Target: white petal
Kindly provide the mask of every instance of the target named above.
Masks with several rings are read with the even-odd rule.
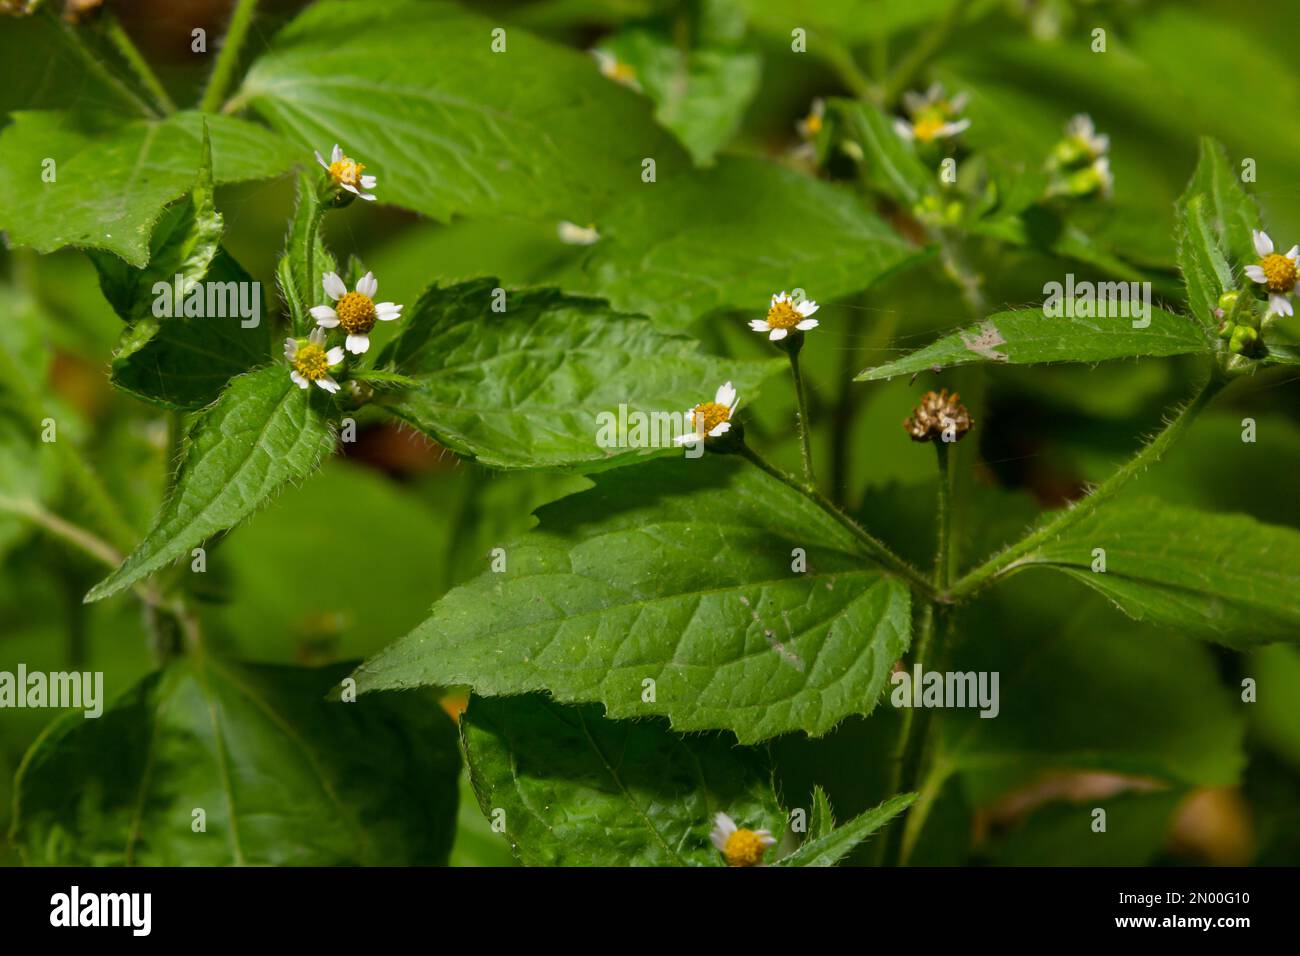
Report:
[[[355,194],[360,196],[360,192],[356,186],[349,184],[344,182],[339,184],[342,188]]]
[[[693,445],[699,442],[704,437],[696,433],[688,433],[676,437],[673,442],[680,446],[689,445]]]
[[[1258,255],[1263,257],[1273,253],[1274,249],[1274,245],[1271,239],[1267,233],[1260,230],[1252,231],[1252,236],[1255,249]]]
[[[328,169],[329,164],[323,157],[319,151],[315,151],[315,156],[319,164],[324,168]]]
[[[330,298],[337,301],[341,297],[346,294],[347,290],[343,281],[335,272],[329,272],[324,274],[322,281],[324,290]]]
[[[783,339],[788,335],[788,330],[784,328],[776,328],[771,330],[769,337],[770,341],[778,341]]]
[[[327,335],[325,330],[319,326],[312,329],[308,337],[309,341],[313,344],[322,345],[325,343]]]
[[[939,101],[943,97],[944,91],[943,85],[939,82],[935,80],[927,90],[925,95],[927,102],[932,103]]]
[[[338,383],[331,377],[327,375],[316,380],[316,384],[321,388],[331,394],[338,392],[340,387]]]
[[[358,355],[363,354],[369,349],[369,337],[365,334],[349,334],[346,339],[345,343],[347,351]]]
[[[364,175],[360,177],[360,183],[361,187],[368,190],[374,188],[377,184],[377,178],[373,175]]]
[[[358,192],[357,195],[363,200],[372,202],[377,200],[376,194]]]
[[[952,97],[949,101],[949,107],[954,112],[962,112],[969,101],[969,91],[962,91]]]
[[[331,162],[338,162],[343,159],[344,155],[339,144],[335,143],[331,153]]]
[[[296,356],[298,349],[298,341],[294,338],[289,338],[285,339],[284,352],[285,357],[291,360]]]
[[[291,370],[290,373],[291,380],[302,389],[305,389],[309,387],[309,381],[296,370]]]
[[[715,397],[715,403],[726,406],[730,406],[735,399],[737,393],[731,381],[727,381],[716,390]]]
[[[335,366],[341,364],[345,358],[344,350],[338,346],[334,346],[326,354],[326,361],[328,366]]]
[[[913,129],[910,123],[902,119],[895,119],[894,124],[894,130],[900,137],[906,140],[911,141],[915,138]]]
[[[715,816],[715,829],[720,832],[725,836],[729,836],[737,830],[737,826],[732,818],[724,812],[718,812]]]
[[[939,135],[946,137],[951,137],[960,133],[969,128],[971,121],[968,119],[961,120],[944,124],[940,131]]]
[[[909,114],[913,114],[926,105],[926,98],[921,94],[910,90],[902,93],[902,101],[905,108]]]
[[[814,301],[805,300],[796,306],[796,311],[803,316],[810,316],[819,310],[819,305]]]
[[[1261,266],[1253,264],[1245,266],[1244,271],[1249,278],[1258,283],[1264,283],[1268,280]]]
[[[759,332],[766,332],[770,329],[767,320],[757,319],[749,321],[749,327],[753,330]]]
[[[1284,255],[1294,261],[1300,258],[1300,245],[1293,245]]]
[[[1284,315],[1289,316],[1294,314],[1293,308],[1288,297],[1279,293],[1274,293],[1269,295],[1269,306],[1272,311],[1279,315]]]
[[[789,296],[784,291],[772,295],[771,300],[771,305],[774,306],[789,300]]]
[[[764,828],[754,831],[756,836],[759,837],[760,843],[765,847],[769,847],[773,845],[777,842],[769,830]]]
[[[339,320],[336,311],[328,306],[323,305],[311,308],[310,313],[320,326],[327,328],[333,328],[338,326]]]
[[[718,437],[724,434],[730,430],[731,424],[729,421],[724,421],[715,426],[709,433],[709,437]]]
[[[378,283],[372,272],[368,272],[357,282],[356,291],[372,298],[377,290]]]
[[[375,305],[377,319],[381,321],[390,321],[400,317],[403,306],[389,302],[382,302]]]
[[[815,319],[806,319],[796,324],[795,329],[802,331],[806,331],[818,327],[819,321]]]

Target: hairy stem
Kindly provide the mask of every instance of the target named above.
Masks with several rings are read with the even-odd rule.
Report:
[[[324,208],[318,199],[313,199],[314,204],[308,226],[307,235],[307,246],[305,256],[305,272],[307,288],[302,290],[301,294],[304,298],[293,317],[295,335],[301,335],[304,325],[311,326],[308,320],[313,295],[317,294],[312,289],[314,282],[314,254],[318,233],[324,214]]]
[[[879,101],[879,92],[858,65],[851,51],[834,37],[818,34],[816,41],[824,58],[844,84],[857,98]]]
[[[1097,507],[1113,498],[1119,491],[1161,458],[1182,435],[1223,386],[1223,381],[1217,378],[1209,378],[1188,402],[1181,406],[1161,431],[1134,456],[1084,498],[1056,514],[1053,518],[1018,542],[996,554],[958,580],[946,596],[953,601],[964,599],[1023,565],[1024,559],[1040,547],[1091,514]]]
[[[798,431],[800,439],[804,477],[809,487],[815,487],[815,481],[810,439],[811,425],[809,420],[805,381],[800,370],[797,349],[792,349],[788,353],[796,394]]]
[[[873,560],[906,580],[928,599],[933,601],[935,594],[934,586],[916,568],[863,528],[817,489],[806,486],[792,476],[773,466],[747,445],[740,445],[740,454],[757,467],[809,499],[842,525],[863,544]]]
[[[237,66],[242,48],[254,16],[257,0],[237,0],[228,28],[222,40],[215,64],[200,102],[199,109],[205,112],[216,112],[221,105]]]
[[[149,93],[160,111],[165,114],[175,112],[175,105],[155,73],[125,30],[116,16],[111,13],[104,18],[105,31],[107,36]]]

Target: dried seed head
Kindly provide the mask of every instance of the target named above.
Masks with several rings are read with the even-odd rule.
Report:
[[[932,441],[956,441],[961,439],[974,424],[966,408],[961,404],[957,393],[950,394],[944,389],[937,392],[931,391],[926,393],[916,407],[912,415],[902,423],[912,439],[917,442]]]

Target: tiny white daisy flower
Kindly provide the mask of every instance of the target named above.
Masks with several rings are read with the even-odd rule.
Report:
[[[796,302],[785,291],[772,295],[769,311],[765,319],[749,321],[749,326],[753,331],[769,334],[770,341],[778,341],[785,338],[791,330],[806,331],[815,328],[819,325],[819,321],[809,317],[820,309],[816,302],[807,300]]]
[[[290,379],[302,389],[307,389],[313,381],[321,388],[332,394],[339,390],[339,384],[329,373],[330,369],[341,365],[345,358],[344,350],[338,346],[325,350],[326,332],[322,327],[311,330],[307,343],[303,344],[296,338],[285,339],[284,353],[291,366]]]
[[[1071,138],[1084,148],[1089,155],[1094,158],[1102,156],[1109,150],[1109,135],[1097,133],[1094,122],[1088,114],[1079,113],[1072,117],[1068,122],[1066,128],[1067,137]]]
[[[926,143],[953,137],[970,127],[970,120],[957,118],[968,102],[968,95],[964,92],[950,98],[946,97],[942,84],[935,83],[923,94],[912,91],[905,92],[901,98],[909,119],[897,118],[894,124],[895,131],[904,139]]]
[[[717,389],[713,401],[703,403],[686,410],[686,418],[693,430],[674,439],[677,445],[694,445],[708,438],[717,438],[731,430],[731,419],[738,404],[738,395],[732,383],[728,381]]]
[[[341,326],[347,334],[345,345],[348,352],[359,355],[369,350],[369,334],[377,321],[391,321],[400,317],[403,306],[388,302],[375,303],[372,298],[377,290],[377,281],[370,271],[357,282],[356,291],[348,292],[342,280],[335,272],[324,274],[322,282],[325,292],[335,303],[334,307],[323,305],[314,307],[309,311],[321,328],[333,328]]]
[[[1285,254],[1276,254],[1273,241],[1265,231],[1255,230],[1252,234],[1254,248],[1260,259],[1259,263],[1245,266],[1245,274],[1255,282],[1264,285],[1268,293],[1269,311],[1279,315],[1293,315],[1294,311],[1290,299],[1291,295],[1300,293],[1300,284],[1297,263],[1300,258],[1300,246],[1293,245]]]
[[[600,234],[594,226],[583,227],[566,220],[559,223],[557,229],[558,238],[564,243],[574,245],[591,245],[600,240]]]
[[[594,48],[589,51],[595,59],[602,75],[632,89],[640,91],[641,87],[637,78],[636,71],[631,65],[620,61],[608,51],[598,48]]]
[[[715,825],[710,834],[710,838],[716,849],[723,854],[729,866],[735,867],[761,865],[766,850],[777,842],[768,829],[751,830],[746,828],[739,828],[731,817],[725,813],[720,812],[715,815]]]
[[[331,154],[330,161],[326,161],[319,151],[314,152],[318,162],[327,172],[333,182],[364,200],[375,201],[377,197],[371,192],[378,183],[375,175],[363,175],[364,165],[346,156],[338,144],[334,144]]]
[[[821,98],[816,98],[812,101],[809,114],[796,122],[796,128],[799,135],[803,140],[811,140],[817,137],[824,125],[825,107],[825,100]]]

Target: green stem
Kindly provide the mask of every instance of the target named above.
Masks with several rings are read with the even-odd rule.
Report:
[[[1131,459],[1087,496],[1060,512],[1038,529],[969,572],[956,582],[947,595],[951,601],[966,599],[987,585],[1024,565],[1035,550],[1091,514],[1099,506],[1112,498],[1135,478],[1160,459],[1179,438],[1224,385],[1223,380],[1214,377],[1207,380],[1194,397],[1182,406],[1160,432]]]
[[[898,846],[897,864],[901,866],[906,866],[914,851],[928,816],[944,786],[952,772],[950,765],[942,760],[936,760],[927,771],[919,784],[917,800],[908,810],[904,819]]]
[[[954,572],[956,550],[953,545],[953,502],[954,498],[953,473],[951,466],[951,443],[940,440],[934,443],[938,460],[937,541],[935,565],[935,585],[941,594],[950,586]]]
[[[824,59],[832,68],[844,84],[857,98],[879,101],[878,91],[858,65],[850,50],[836,39],[830,36],[819,34],[813,40],[818,46]]]
[[[884,83],[882,100],[887,104],[894,102],[904,89],[908,87],[918,72],[947,41],[963,17],[970,0],[954,0],[944,16],[909,52],[898,64]]]
[[[216,112],[221,105],[238,64],[240,53],[254,17],[257,0],[237,0],[229,25],[222,40],[215,64],[199,106],[200,111]]]
[[[302,325],[311,325],[307,320],[312,305],[313,297],[321,293],[314,290],[315,279],[314,270],[314,254],[318,233],[325,209],[317,198],[313,198],[314,205],[308,225],[307,246],[305,256],[305,265],[306,287],[301,294],[306,297],[293,317],[295,336],[303,333]]]
[[[175,105],[155,73],[125,30],[116,16],[110,13],[104,20],[106,34],[140,81],[149,92],[158,108],[164,114],[175,112]]]
[[[918,570],[858,524],[822,493],[799,482],[792,476],[774,467],[747,445],[741,444],[739,453],[758,468],[809,499],[842,525],[864,545],[872,558],[878,563],[902,577],[910,583],[928,599],[933,599],[935,595],[934,586]]]
[[[811,427],[808,414],[808,408],[805,383],[798,364],[798,348],[792,348],[788,353],[796,394],[798,431],[800,439],[804,477],[809,487],[815,487],[815,481],[810,439]]]

